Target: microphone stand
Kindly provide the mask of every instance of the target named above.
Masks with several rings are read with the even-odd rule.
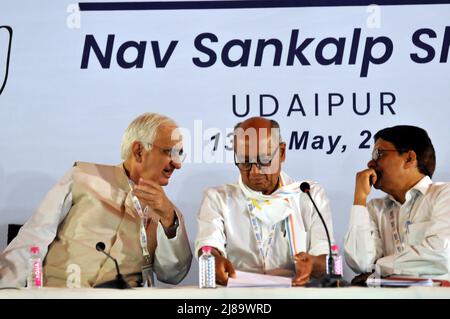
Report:
[[[114,261],[117,274],[116,279],[104,282],[93,287],[96,288],[106,288],[125,289],[131,289],[131,286],[124,279],[121,273],[120,272],[119,266],[116,259],[114,258],[109,254],[104,251],[106,245],[102,242],[98,242],[96,245],[96,249],[106,255],[106,256]]]
[[[300,189],[307,194],[311,201],[325,229],[329,247],[329,254],[327,260],[328,266],[326,274],[317,282],[312,282],[306,285],[306,287],[341,287],[349,285],[342,277],[341,275],[335,274],[334,263],[334,258],[332,254],[332,247],[328,229],[322,215],[319,210],[317,206],[310,193],[310,185],[305,182],[300,185]]]

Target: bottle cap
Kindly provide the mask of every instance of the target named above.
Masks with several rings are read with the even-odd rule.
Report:
[[[34,246],[30,248],[30,252],[33,254],[39,254],[40,250],[39,247],[35,246]]]
[[[339,246],[337,245],[332,245],[331,249],[333,250],[331,251],[339,251]]]
[[[211,253],[212,248],[209,246],[203,246],[202,248],[202,252],[205,253]]]

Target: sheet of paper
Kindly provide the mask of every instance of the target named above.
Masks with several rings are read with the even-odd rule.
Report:
[[[240,271],[236,271],[236,278],[229,278],[227,287],[231,288],[248,287],[278,287],[287,288],[291,287],[291,283],[292,279],[288,277],[275,276],[253,273],[246,272]]]

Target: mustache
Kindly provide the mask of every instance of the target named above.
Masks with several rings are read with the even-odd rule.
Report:
[[[370,181],[371,186],[375,186],[373,187],[378,188],[378,186],[380,182],[383,175],[382,171],[375,169],[376,179],[375,183],[372,182],[372,177]]]

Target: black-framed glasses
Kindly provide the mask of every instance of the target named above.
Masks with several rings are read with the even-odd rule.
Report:
[[[258,169],[262,169],[270,167],[275,156],[278,151],[281,144],[279,144],[273,152],[271,156],[265,157],[260,157],[259,155],[256,162],[247,162],[249,161],[242,162],[238,161],[237,156],[235,151],[234,153],[234,160],[235,164],[240,170],[247,171],[251,170],[252,166],[255,165]]]
[[[374,148],[372,152],[372,159],[373,161],[377,161],[382,157],[384,152],[396,152],[401,153],[405,151],[406,150],[388,149],[382,149]]]
[[[174,148],[176,147],[169,148],[164,148],[152,143],[144,143],[152,147],[156,147],[158,149],[172,160],[177,163],[182,163],[186,158],[186,154],[183,149],[184,148]]]

